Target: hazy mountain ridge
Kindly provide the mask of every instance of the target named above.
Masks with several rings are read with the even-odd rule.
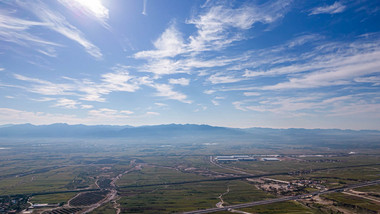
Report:
[[[322,144],[350,144],[371,143],[378,146],[380,140],[380,131],[372,130],[363,130],[359,131],[351,130],[329,129],[300,129],[296,128],[286,129],[256,128],[250,128],[244,129],[220,127],[207,125],[183,124],[172,124],[145,126],[134,127],[130,126],[95,125],[91,126],[87,125],[71,125],[58,123],[60,124],[40,125],[25,124],[0,127],[0,138],[71,138],[106,139],[113,138],[143,140],[165,140],[175,142],[199,142],[197,141],[235,142],[276,143],[309,143],[313,144],[317,143]]]
[[[195,135],[199,134],[214,135],[220,134],[225,135],[242,135],[247,133],[242,130],[222,127],[218,127],[206,125],[180,124],[173,124],[135,127],[131,126],[122,126],[100,125],[89,126],[80,124],[78,125],[70,125],[63,123],[56,123],[58,124],[44,125],[23,124],[4,127],[0,127],[0,137],[139,137],[162,136],[172,136]]]

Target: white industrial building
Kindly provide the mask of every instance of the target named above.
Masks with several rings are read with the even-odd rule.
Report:
[[[215,160],[218,162],[225,162],[242,161],[256,161],[256,159],[250,156],[246,155],[235,155],[231,156],[216,156]]]
[[[262,158],[262,161],[280,161],[280,159],[276,158]]]

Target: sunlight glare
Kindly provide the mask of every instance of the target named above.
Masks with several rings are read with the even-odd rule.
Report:
[[[81,7],[89,12],[98,18],[103,18],[101,19],[108,18],[108,9],[102,5],[102,4],[101,0],[71,0],[74,2],[80,5]]]

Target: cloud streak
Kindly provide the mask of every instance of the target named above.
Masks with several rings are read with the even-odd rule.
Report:
[[[327,6],[318,7],[313,9],[312,10],[309,15],[326,14],[333,14],[342,13],[346,8],[347,7],[340,2],[335,2],[334,4]]]
[[[102,59],[102,54],[99,48],[86,39],[82,32],[74,26],[67,21],[63,15],[56,11],[52,11],[49,7],[40,1],[31,3],[23,1],[17,1],[17,3],[25,9],[30,11],[44,23],[44,26],[56,32],[77,43],[83,47],[86,51],[88,53],[92,56],[98,59]]]
[[[43,22],[25,20],[10,16],[5,14],[5,12],[0,12],[0,39],[3,41],[17,44],[18,45],[26,47],[35,47],[43,54],[48,55],[54,57],[56,56],[55,51],[55,47],[60,47],[63,46],[57,43],[45,40],[28,32],[33,29],[43,27],[48,27],[48,24]]]
[[[143,7],[142,14],[146,16],[147,14],[146,10],[147,4],[147,0],[143,0]]]

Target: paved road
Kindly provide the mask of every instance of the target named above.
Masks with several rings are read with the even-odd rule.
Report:
[[[321,191],[300,195],[296,196],[292,196],[279,198],[267,200],[251,202],[247,203],[228,206],[223,207],[219,208],[212,208],[208,209],[185,212],[182,214],[195,214],[210,213],[220,211],[225,211],[231,209],[237,209],[249,207],[274,203],[292,200],[295,200],[307,197],[311,195],[315,196],[316,195],[342,191],[346,189],[356,188],[366,186],[378,184],[380,184],[380,179],[378,180],[372,181],[348,186],[341,188],[332,189],[325,191]]]

